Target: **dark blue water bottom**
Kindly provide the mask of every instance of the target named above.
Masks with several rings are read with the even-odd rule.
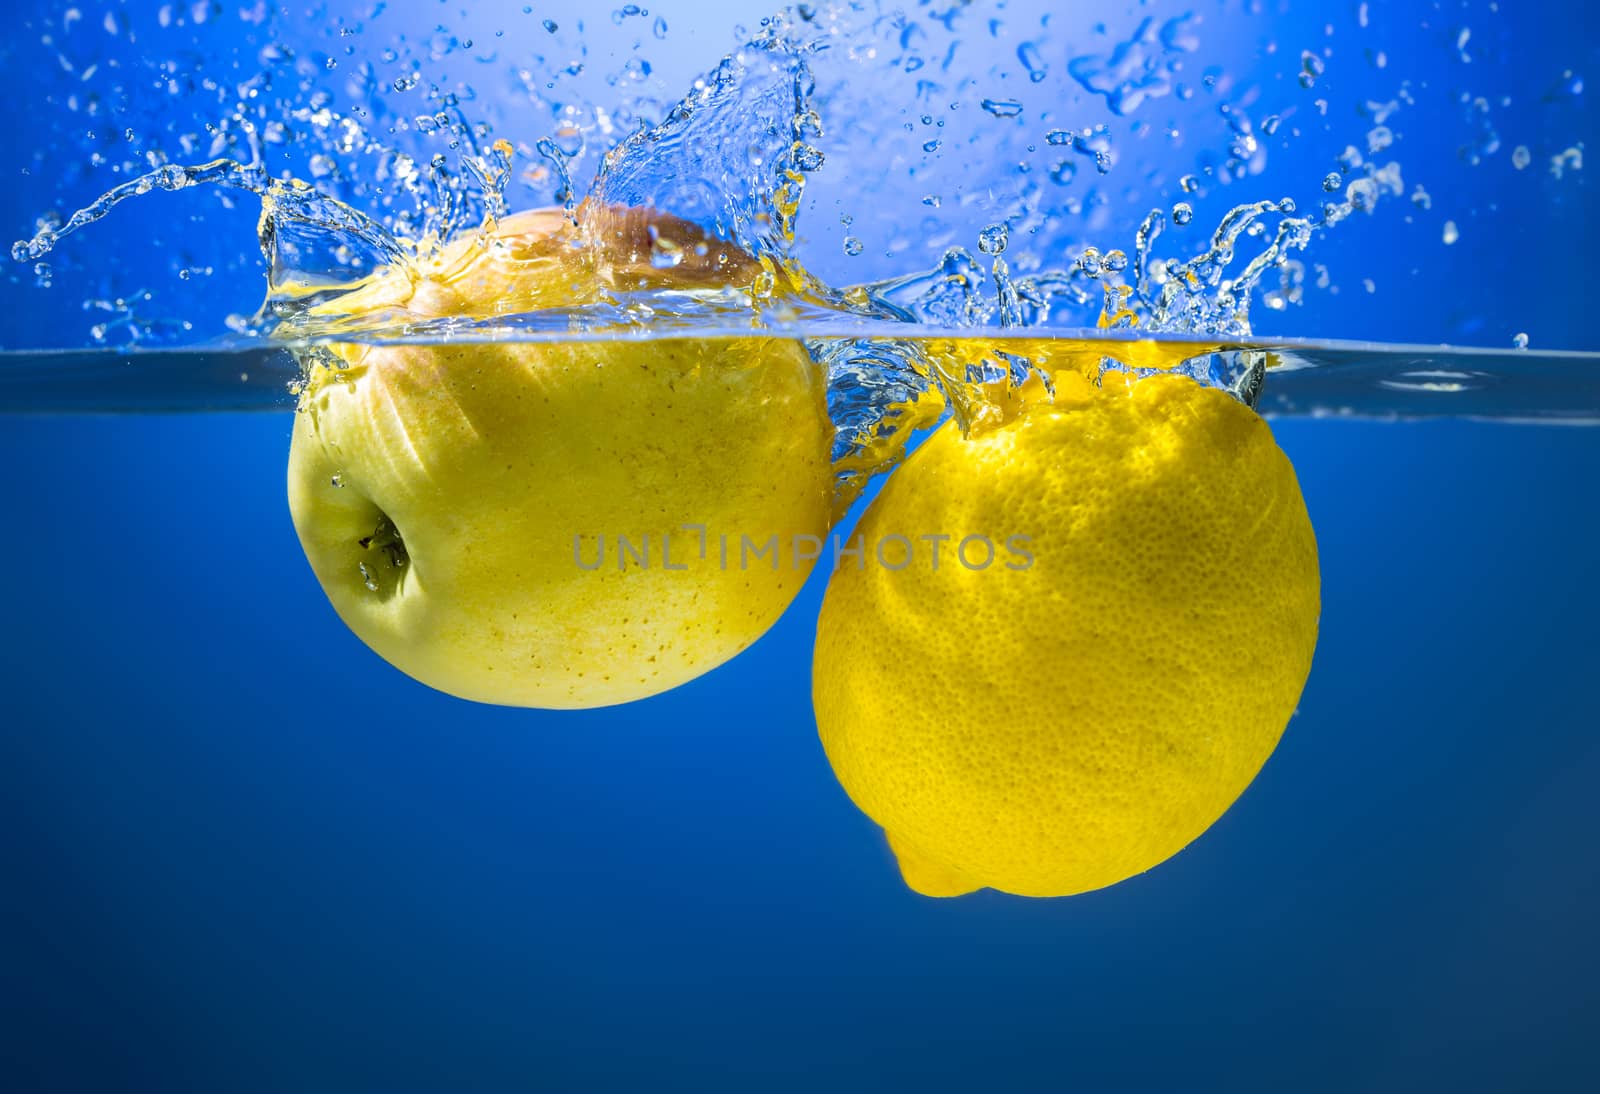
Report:
[[[943,903],[904,890],[879,835],[838,790],[816,741],[808,704],[809,650],[820,585],[738,663],[659,699],[611,711],[550,715],[467,705],[424,690],[379,662],[337,623],[298,552],[282,495],[289,416],[4,420],[0,571],[6,578],[0,765],[0,1089],[20,1091],[962,1090],[1555,1090],[1584,1088],[1600,1013],[1600,743],[1593,716],[1600,612],[1594,484],[1600,480],[1600,431],[1546,428],[1293,422],[1276,428],[1298,467],[1323,550],[1324,631],[1300,714],[1258,782],[1208,835],[1167,865],[1111,890],[1063,901],[1029,901],[987,893]]]

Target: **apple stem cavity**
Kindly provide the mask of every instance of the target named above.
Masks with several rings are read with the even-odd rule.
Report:
[[[387,515],[382,515],[371,535],[360,538],[357,543],[365,551],[381,551],[387,558],[389,571],[402,569],[409,564],[409,555],[399,530]],[[387,596],[398,589],[399,575],[393,575],[393,580],[380,583],[379,577],[374,575],[374,568],[382,575],[384,568],[380,566],[371,567],[363,560],[357,564],[365,586],[369,591],[382,592]]]

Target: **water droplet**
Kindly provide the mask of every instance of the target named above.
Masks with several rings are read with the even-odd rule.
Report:
[[[1299,77],[1299,83],[1304,88],[1311,88],[1319,77],[1325,73],[1325,64],[1321,57],[1310,51],[1302,51],[1301,64],[1302,71]]]
[[[663,39],[667,36],[668,26],[663,16],[658,16],[653,25],[653,35],[658,39]]]
[[[1200,182],[1197,176],[1193,174],[1188,174],[1181,177],[1179,181],[1180,190],[1185,193],[1195,193],[1200,187]]]
[[[1173,222],[1179,226],[1186,226],[1192,222],[1195,213],[1192,206],[1184,202],[1179,202],[1173,206],[1171,213]]]
[[[983,254],[997,255],[1003,253],[1008,243],[1008,226],[1003,222],[989,225],[982,229],[979,235],[979,249]]]
[[[1105,253],[1102,263],[1105,270],[1113,272],[1119,272],[1126,269],[1128,261],[1125,253],[1120,250],[1113,250]]]
[[[985,98],[981,102],[982,108],[993,116],[1000,118],[1009,118],[1018,116],[1022,113],[1023,107],[1021,103],[1014,100],[997,100]]]
[[[1351,209],[1370,213],[1375,207],[1381,193],[1377,182],[1371,177],[1354,180],[1346,189],[1346,197]]]
[[[553,19],[545,19],[542,23],[543,28],[549,33],[553,34],[558,31],[559,26]],[[525,7],[524,12],[531,12],[531,7]]]
[[[1526,145],[1519,145],[1513,151],[1511,159],[1515,169],[1522,170],[1526,168],[1531,162],[1531,153],[1529,149]]]
[[[1343,176],[1338,172],[1331,172],[1322,179],[1322,189],[1327,192],[1336,192],[1343,186]]]
[[[1513,338],[1513,346],[1518,349],[1527,349],[1529,344],[1529,335],[1525,332],[1517,332]]]
[[[926,142],[922,145],[923,151],[927,153],[935,153],[940,149],[942,142],[938,139],[934,139]]]
[[[1046,142],[1051,145],[1060,146],[1070,145],[1072,141],[1072,133],[1066,130],[1060,128],[1049,130],[1046,134]]]
[[[939,208],[942,203],[941,198],[935,194],[927,194],[921,199],[923,204],[935,208]]]
[[[1567,149],[1551,158],[1551,174],[1557,179],[1561,179],[1567,170],[1578,170],[1583,168],[1582,146],[1578,145]]]
[[[343,478],[342,472],[335,472],[330,479],[331,486],[338,488],[343,488],[345,484]]]
[[[1459,231],[1457,226],[1453,219],[1445,222],[1443,227],[1442,238],[1444,244],[1451,245],[1457,242],[1459,238]]]
[[[846,236],[843,242],[843,249],[846,255],[853,257],[858,256],[864,252],[864,245],[861,240],[853,236]]]
[[[1030,42],[1025,42],[1017,48],[1017,56],[1029,75],[1030,81],[1036,83],[1043,81],[1047,75],[1047,67],[1041,57],[1037,46]]]
[[[825,161],[825,153],[810,144],[797,144],[794,150],[794,161],[797,168],[804,172],[813,172],[822,167]]]

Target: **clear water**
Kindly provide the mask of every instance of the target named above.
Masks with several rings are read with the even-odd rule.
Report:
[[[1476,349],[1350,342],[1255,339],[1219,342],[1193,360],[1225,359],[1227,372],[1236,378],[1258,359],[1266,371],[1251,398],[1265,417],[1357,418],[1395,420],[1458,418],[1504,423],[1600,425],[1600,353]],[[290,348],[259,344],[223,346],[172,349],[0,351],[0,407],[12,412],[87,413],[237,411],[290,411],[296,403],[290,389],[303,375],[299,359]],[[906,357],[918,344],[913,332],[870,334],[847,324],[848,333],[832,333],[826,325],[811,325],[795,332],[832,371],[833,415],[841,431],[859,430],[901,399]],[[996,332],[987,336],[965,333],[961,341],[975,360],[993,359],[997,351],[1023,358],[1038,339]],[[1055,337],[1081,344],[1108,342],[1102,332],[1058,332]],[[749,337],[748,332],[697,331],[695,337]],[[1105,346],[1106,357],[1115,362],[1116,345]]]

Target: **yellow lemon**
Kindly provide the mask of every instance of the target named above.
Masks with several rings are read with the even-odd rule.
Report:
[[[1058,377],[1056,401],[1030,404],[1003,424],[967,439],[948,422],[893,474],[858,526],[861,556],[844,555],[823,603],[815,650],[814,699],[821,740],[839,780],[856,804],[884,828],[909,886],[928,895],[954,895],[985,886],[1030,896],[1067,895],[1110,885],[1170,858],[1209,827],[1243,791],[1271,754],[1301,694],[1316,642],[1320,589],[1315,539],[1292,466],[1259,416],[1229,396],[1180,376],[1159,375],[1129,383],[1113,373],[1101,389],[1070,372]]]
[[[291,513],[307,558],[341,619],[377,653],[414,678],[453,695],[491,703],[568,708],[620,703],[666,690],[717,666],[753,642],[778,618],[802,584],[829,525],[833,500],[824,378],[799,342],[787,339],[662,337],[645,340],[333,345],[330,358],[310,367],[291,443],[288,482]],[[456,245],[418,274],[392,270],[336,304],[357,318],[385,313],[410,321],[592,304],[607,290],[708,288],[750,277],[753,262],[653,212],[611,210],[584,234],[558,214],[536,213],[508,219],[491,236]],[[651,243],[671,233],[688,256],[678,269],[658,270],[649,260]]]

